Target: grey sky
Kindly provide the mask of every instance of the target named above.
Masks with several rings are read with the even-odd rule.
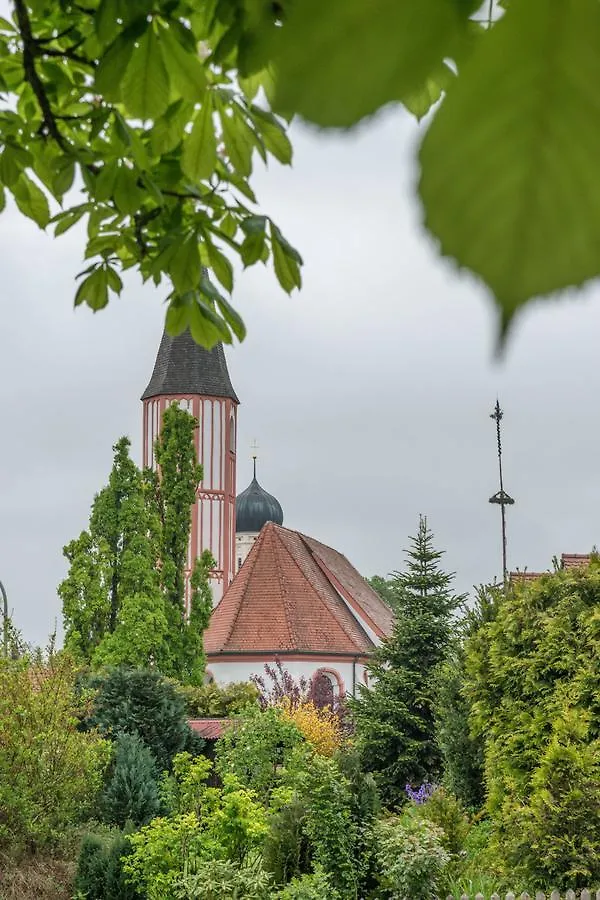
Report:
[[[250,328],[246,343],[227,353],[233,382],[240,397],[238,491],[250,481],[250,442],[259,441],[259,480],[282,502],[286,523],[343,551],[364,574],[385,573],[402,565],[403,553],[420,511],[426,514],[461,588],[495,577],[500,567],[498,510],[486,502],[497,489],[494,425],[488,417],[498,393],[505,411],[505,485],[518,502],[509,512],[509,565],[545,568],[560,551],[585,552],[599,539],[596,515],[600,498],[595,400],[600,380],[597,358],[600,310],[594,287],[579,298],[532,308],[519,320],[502,364],[493,361],[495,314],[486,290],[439,259],[420,226],[413,157],[420,129],[398,110],[352,135],[329,137],[297,128],[295,168],[258,171],[255,183],[261,203],[306,258],[303,293],[287,299],[268,270],[252,270],[239,278],[234,299]],[[28,639],[42,643],[61,612],[55,589],[65,572],[61,546],[85,527],[93,494],[102,486],[110,468],[112,443],[124,432],[132,436],[135,458],[140,457],[141,393],[150,375],[161,332],[164,291],[141,287],[136,277],[128,277],[123,297],[101,314],[73,310],[74,276],[81,266],[82,233],[74,231],[55,241],[11,210],[0,216],[4,292],[0,352],[0,572],[18,623]]]

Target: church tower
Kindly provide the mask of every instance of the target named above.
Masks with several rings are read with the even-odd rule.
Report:
[[[197,419],[196,449],[204,474],[193,509],[187,565],[187,574],[191,572],[196,558],[205,550],[210,550],[217,564],[211,578],[214,604],[218,603],[235,574],[235,512],[237,407],[239,402],[230,380],[222,344],[208,350],[196,344],[188,330],[175,337],[163,334],[151,379],[141,398],[143,403],[143,466],[154,468],[154,443],[160,431],[163,413],[169,404],[177,402]]]

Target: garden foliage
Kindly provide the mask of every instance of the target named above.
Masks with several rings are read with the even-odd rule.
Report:
[[[34,663],[27,657],[17,660],[0,659],[0,847],[16,847],[36,851],[62,845],[70,829],[91,814],[102,784],[102,778],[110,757],[111,745],[94,732],[83,733],[78,729],[79,701],[75,688],[75,669],[69,657],[62,654]]]
[[[506,872],[521,872],[533,887],[585,886],[600,877],[600,852],[596,838],[600,827],[600,806],[597,799],[600,791],[600,671],[597,662],[600,627],[600,565],[594,560],[588,569],[558,571],[531,582],[515,583],[499,606],[495,618],[472,635],[467,644],[468,689],[473,703],[474,724],[485,741],[485,773],[488,811],[494,827],[496,852]]]

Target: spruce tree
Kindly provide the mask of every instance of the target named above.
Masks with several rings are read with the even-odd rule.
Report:
[[[436,669],[445,656],[450,640],[452,614],[463,598],[452,592],[453,574],[444,573],[439,564],[443,552],[435,549],[426,518],[420,516],[418,532],[408,552],[405,571],[395,573],[399,600],[393,632],[375,653],[369,667],[371,687],[361,687],[360,695],[353,705],[356,720],[358,744],[365,769],[375,774],[384,802],[391,807],[399,805],[405,797],[405,786],[437,778],[440,773],[441,761],[435,733],[434,700]]]
[[[137,827],[146,824],[160,814],[161,806],[158,778],[159,774],[154,756],[149,748],[140,737],[134,734],[121,733],[117,736],[114,747],[114,760],[111,772],[101,800],[101,810],[105,822],[123,828],[128,821]]]

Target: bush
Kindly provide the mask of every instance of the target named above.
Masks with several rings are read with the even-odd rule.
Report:
[[[87,728],[97,728],[103,733],[114,737],[120,733],[138,735],[152,751],[159,769],[170,769],[173,757],[181,751],[198,748],[198,742],[188,724],[184,700],[176,685],[153,670],[120,667],[90,678],[88,684],[96,693],[91,713],[84,723]]]
[[[280,771],[290,757],[293,749],[304,742],[303,736],[295,724],[284,718],[280,709],[270,708],[263,710],[256,708],[248,708],[235,727],[227,730],[217,744],[217,770],[222,777],[229,773],[235,775],[242,784],[256,791],[266,804],[270,793],[280,780]]]
[[[82,842],[74,885],[77,900],[142,900],[141,895],[126,880],[122,859],[131,853],[131,847],[124,832],[110,832],[86,834]]]
[[[308,841],[304,832],[304,823],[306,816],[306,807],[296,792],[286,789],[280,789],[273,792],[268,820],[269,830],[263,852],[263,866],[272,876],[275,884],[284,885],[293,878],[310,870],[310,859]]]
[[[174,888],[176,900],[267,900],[271,897],[269,877],[264,873],[253,868],[241,868],[230,861],[216,860],[208,860],[198,864],[195,873],[181,876]]]
[[[158,784],[158,773],[153,754],[143,741],[137,735],[121,734],[116,739],[112,771],[103,795],[101,804],[104,820],[122,828],[129,821],[138,826],[145,824],[160,813],[161,807]]]
[[[23,846],[35,852],[61,843],[70,826],[83,820],[90,811],[101,786],[103,772],[110,758],[110,744],[94,733],[82,734],[77,727],[78,722],[75,689],[75,668],[67,656],[51,656],[46,664],[33,664],[28,660],[0,660],[0,846]]]
[[[332,888],[329,878],[323,871],[319,870],[312,874],[306,874],[299,878],[294,879],[281,891],[276,896],[277,900],[336,900],[339,896],[336,891]]]
[[[224,718],[239,715],[249,705],[258,705],[258,688],[250,682],[232,683],[220,688],[216,683],[212,682],[201,686],[182,686],[180,690],[185,701],[189,718],[200,718],[207,717]]]
[[[423,803],[416,808],[417,814],[438,826],[443,831],[442,844],[451,856],[455,857],[463,851],[470,827],[469,819],[460,801],[442,787],[438,787],[433,792]]]
[[[470,635],[466,645],[467,690],[472,704],[472,723],[485,740],[486,808],[494,828],[493,850],[507,875],[518,875],[532,887],[583,887],[600,878],[600,851],[597,838],[600,827],[600,704],[600,669],[596,661],[600,632],[600,562],[595,557],[587,568],[561,570],[528,582],[517,582],[502,598],[494,617]]]
[[[330,708],[320,708],[310,701],[304,701],[295,706],[288,702],[282,702],[283,718],[294,723],[307,741],[318,754],[331,757],[342,746],[342,735],[339,718]]]
[[[390,900],[431,900],[437,893],[441,877],[449,861],[449,856],[442,843],[444,833],[436,825],[418,816],[406,814],[400,818],[392,817],[377,822],[374,829],[374,836],[379,873],[381,896]]]

